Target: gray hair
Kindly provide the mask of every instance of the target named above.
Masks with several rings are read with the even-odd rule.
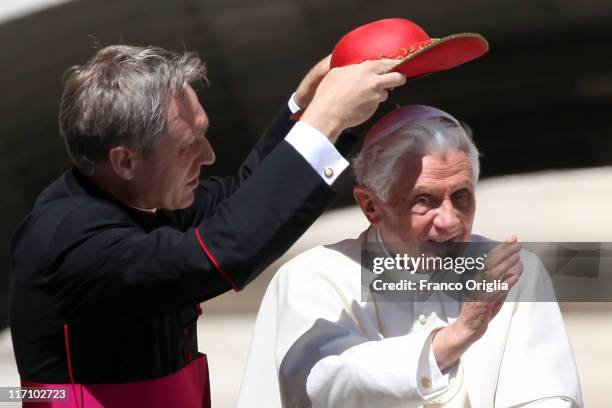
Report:
[[[186,52],[179,54],[156,47],[141,47],[122,45],[114,45],[100,49],[85,65],[72,67],[66,72],[64,89],[60,105],[59,119],[60,131],[72,162],[79,170],[88,175],[94,175],[96,165],[107,160],[109,151],[116,146],[124,146],[149,154],[153,149],[159,136],[166,128],[168,96],[183,94],[184,85],[202,81],[207,82],[205,65],[195,54]]]
[[[440,117],[422,118],[415,120],[362,150],[353,160],[353,169],[358,183],[373,190],[382,201],[388,202],[393,185],[400,177],[397,170],[400,159],[418,154],[422,155],[433,154],[443,154],[455,149],[465,152],[471,164],[474,183],[478,180],[480,168],[479,153],[472,139],[471,130],[466,125],[458,126],[450,121]]]

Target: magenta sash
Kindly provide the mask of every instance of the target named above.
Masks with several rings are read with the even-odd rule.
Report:
[[[22,379],[21,383],[22,387],[33,387],[51,390],[65,390],[67,398],[63,401],[37,402],[23,402],[22,408],[133,408],[137,407],[150,408],[210,408],[210,388],[206,355],[201,355],[180,370],[167,376],[151,380],[117,384],[48,384],[31,382]],[[77,397],[75,401],[74,392]]]

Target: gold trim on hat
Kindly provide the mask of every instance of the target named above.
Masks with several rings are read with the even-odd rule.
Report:
[[[462,33],[450,35],[442,38],[432,38],[416,45],[416,49],[413,50],[414,46],[409,49],[402,48],[402,51],[408,51],[408,55],[397,57],[389,57],[383,56],[380,58],[393,59],[398,59],[398,63],[386,69],[383,73],[387,73],[391,72],[399,66],[413,58],[423,53],[433,47],[445,42],[459,38],[476,38],[481,40],[485,46],[485,54],[489,49],[489,45],[487,40],[481,35],[477,33]],[[422,44],[425,45],[418,46]]]

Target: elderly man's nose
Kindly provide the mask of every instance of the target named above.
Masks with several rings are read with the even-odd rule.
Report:
[[[441,206],[437,209],[437,213],[434,219],[434,225],[437,227],[445,230],[454,228],[458,225],[460,221],[457,215],[454,207],[450,201],[444,201]]]

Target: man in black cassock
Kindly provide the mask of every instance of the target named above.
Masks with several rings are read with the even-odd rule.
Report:
[[[404,75],[386,72],[390,61],[370,62],[329,71],[329,59],[322,60],[305,78],[233,177],[199,180],[201,166],[213,163],[215,154],[205,136],[209,121],[190,84],[205,80],[204,64],[191,53],[177,54],[154,47],[112,46],[99,50],[87,64],[69,70],[60,108],[60,130],[74,166],[46,188],[16,231],[11,242],[12,272],[10,322],[14,351],[23,386],[70,390],[76,406],[210,406],[206,357],[197,351],[196,321],[200,312],[199,303],[232,289],[239,291],[294,243],[335,197],[330,185],[348,164],[333,145],[344,129],[361,123],[371,116],[390,88],[404,84]]]

